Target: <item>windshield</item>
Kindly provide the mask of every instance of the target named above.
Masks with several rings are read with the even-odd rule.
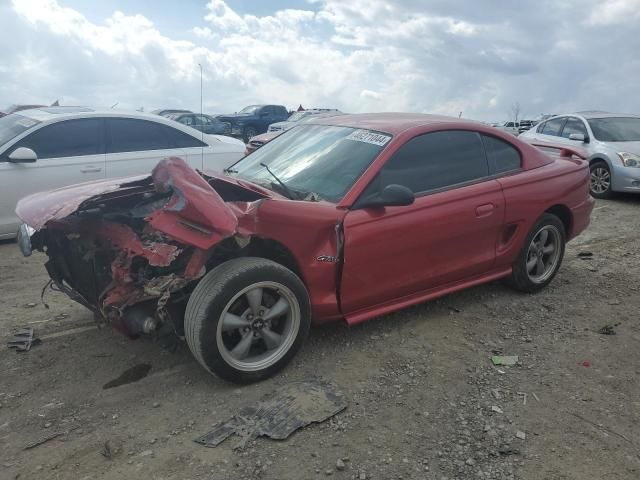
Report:
[[[7,142],[28,129],[40,123],[39,121],[28,117],[17,114],[13,114],[0,118],[0,146],[4,145]]]
[[[259,105],[254,105],[252,106],[248,106],[242,109],[239,113],[242,114],[252,114],[256,112],[260,107]]]
[[[389,142],[392,135],[347,127],[316,125],[296,126],[236,163],[231,169],[231,173],[239,177],[273,190],[282,191],[273,175],[261,164],[265,164],[289,189],[295,191],[300,198],[338,202]]]
[[[589,119],[588,122],[593,132],[594,137],[599,141],[612,142],[640,141],[640,118],[632,117],[617,117],[615,118],[605,118]]]

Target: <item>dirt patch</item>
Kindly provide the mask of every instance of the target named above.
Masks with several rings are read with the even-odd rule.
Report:
[[[110,329],[94,326],[91,313],[57,293],[47,294],[48,310],[40,305],[40,291],[47,280],[41,254],[24,260],[13,242],[0,244],[0,286],[3,298],[0,327],[5,344],[20,328],[33,327],[42,344],[23,354],[1,348],[2,380],[0,390],[0,478],[113,479],[136,477],[155,479],[306,479],[331,477],[349,479],[636,479],[640,477],[640,327],[636,316],[640,308],[640,197],[621,197],[597,204],[589,231],[568,246],[563,266],[550,288],[536,295],[521,295],[497,281],[349,328],[338,324],[315,329],[293,364],[271,380],[243,387],[227,384],[203,371],[182,343],[172,355],[150,340],[130,341]],[[336,384],[348,400],[347,408],[329,420],[303,428],[283,441],[257,438],[238,451],[226,442],[215,448],[204,448],[192,440],[284,385],[320,376]],[[104,390],[103,386],[141,363],[154,366],[143,379]],[[491,356],[518,356],[514,365],[493,365]],[[597,333],[605,325],[615,326],[615,336]],[[23,448],[49,436],[49,440],[30,449]]]

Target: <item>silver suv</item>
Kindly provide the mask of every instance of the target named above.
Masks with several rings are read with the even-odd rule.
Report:
[[[592,111],[556,116],[541,123],[520,135],[519,138],[530,143],[537,140],[582,147],[587,152],[591,173],[590,187],[592,196],[599,198],[610,198],[613,192],[623,192],[640,193],[640,116]]]

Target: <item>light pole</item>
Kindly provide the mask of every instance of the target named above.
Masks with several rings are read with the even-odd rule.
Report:
[[[202,123],[202,127],[201,125],[202,130],[200,130],[200,141],[201,139],[203,144],[204,142],[204,123],[202,120],[202,64],[198,63],[198,65],[200,68],[200,120]]]

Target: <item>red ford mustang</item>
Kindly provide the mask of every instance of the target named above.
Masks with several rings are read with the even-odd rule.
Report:
[[[350,325],[461,289],[505,277],[519,290],[532,293],[549,284],[560,267],[566,242],[586,229],[594,202],[589,195],[589,171],[580,151],[549,145],[546,152],[483,124],[444,117],[408,114],[368,114],[333,117],[289,130],[220,174],[195,172],[177,157],[160,162],[149,177],[85,184],[27,197],[18,204],[17,213],[25,222],[18,240],[25,256],[34,248],[44,250],[49,257],[46,267],[56,287],[129,335],[169,333],[184,337],[201,366],[231,381],[248,382],[264,379],[287,364],[302,344],[311,323],[344,320]]]

